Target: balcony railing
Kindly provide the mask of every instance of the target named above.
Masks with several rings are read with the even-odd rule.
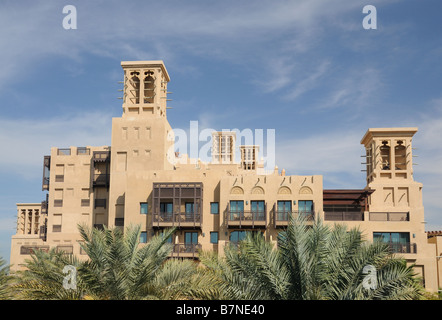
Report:
[[[370,212],[369,215],[369,220],[372,221],[409,221],[409,212]]]
[[[364,213],[362,212],[352,212],[345,211],[341,212],[324,212],[324,220],[329,221],[364,221]]]
[[[267,222],[266,211],[250,210],[244,210],[240,211],[234,210],[228,210],[226,213],[226,218],[228,227],[265,227]]]
[[[153,227],[200,227],[202,222],[202,218],[200,214],[195,213],[191,212],[181,212],[177,213],[165,212],[154,212],[152,216]]]
[[[400,243],[391,242],[387,243],[391,252],[394,253],[405,253],[416,254],[417,252],[417,247],[416,243]]]
[[[199,250],[201,250],[201,244],[173,244],[173,248],[171,253],[170,255],[171,257],[194,258],[198,258]]]
[[[314,219],[314,213],[311,211],[295,211],[279,210],[275,210],[274,213],[274,226],[277,227],[281,227],[288,226],[288,224],[291,218],[296,219],[301,216],[305,217],[306,221],[313,221]]]

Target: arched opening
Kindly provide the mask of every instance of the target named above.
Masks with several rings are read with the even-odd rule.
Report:
[[[402,140],[398,140],[396,145],[395,148],[395,169],[398,170],[405,170],[406,168],[406,148],[403,144],[403,142]]]
[[[155,93],[154,88],[155,90],[155,80],[153,76],[151,75],[154,73],[150,72],[145,72],[146,76],[147,75],[144,79],[144,103],[153,103],[154,101],[154,97]]]
[[[381,166],[382,170],[389,170],[392,168],[391,167],[390,146],[388,141],[384,140],[386,141],[382,141],[382,146],[380,146],[380,150],[381,162],[382,160]]]
[[[131,73],[131,77],[132,76],[129,82],[130,83],[129,94],[130,102],[134,104],[139,104],[140,100],[140,79],[138,78],[139,72],[135,72],[135,71]]]

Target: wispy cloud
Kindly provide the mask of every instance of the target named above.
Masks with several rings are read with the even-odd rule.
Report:
[[[320,80],[326,73],[329,69],[330,63],[329,61],[323,61],[318,64],[314,70],[307,72],[306,76],[298,81],[295,86],[291,91],[291,92],[285,95],[285,99],[292,101],[296,99],[303,94],[319,86],[321,84]]]
[[[41,167],[43,156],[50,153],[50,147],[91,146],[110,145],[111,115],[107,113],[90,112],[92,113],[85,113],[75,114],[49,119],[36,119],[32,120],[26,119],[0,119],[0,148],[4,151],[0,158],[0,167],[7,168],[8,172],[14,172],[25,177],[34,177],[41,174],[41,170],[36,170],[36,167]]]

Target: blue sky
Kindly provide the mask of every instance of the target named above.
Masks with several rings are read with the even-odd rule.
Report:
[[[166,1],[77,1],[73,0],[17,1],[2,0],[0,6],[0,180],[0,255],[9,260],[10,238],[15,231],[16,202],[42,202],[41,180],[43,156],[49,154],[51,146],[62,147],[110,144],[111,118],[121,116],[120,83],[122,77],[121,60],[164,60],[170,76],[169,91],[173,92],[168,118],[173,128],[189,128],[189,121],[198,121],[200,129],[276,129],[276,164],[291,174],[323,174],[325,188],[363,188],[365,184],[360,155],[364,152],[360,140],[369,127],[413,126],[420,128],[413,141],[417,156],[414,178],[424,185],[424,201],[427,230],[442,230],[441,180],[442,176],[442,25],[440,0],[416,1],[301,0],[291,1],[170,0]],[[377,30],[364,30],[362,9],[367,3],[377,8]],[[66,4],[77,8],[77,30],[65,30],[62,24]]]

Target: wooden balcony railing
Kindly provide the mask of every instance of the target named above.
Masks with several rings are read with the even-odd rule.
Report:
[[[342,212],[324,212],[324,220],[327,221],[364,221],[364,212],[352,212],[344,211]]]
[[[202,219],[201,215],[196,213],[190,212],[180,212],[176,213],[166,212],[153,212],[152,217],[153,227],[201,227]]]
[[[266,211],[250,210],[244,210],[240,211],[234,210],[226,210],[226,219],[228,227],[253,227],[251,228],[258,227],[266,227],[267,221],[267,216]]]
[[[409,212],[370,212],[369,215],[369,220],[372,221],[410,221],[409,218]]]
[[[291,218],[296,219],[301,215],[305,217],[306,221],[313,221],[314,219],[314,212],[310,211],[295,211],[279,210],[275,210],[274,213],[273,217],[275,229],[277,227],[283,227],[288,226],[288,224]]]
[[[416,254],[417,252],[417,247],[416,243],[405,243],[389,242],[388,245],[392,253],[405,253]]]
[[[180,243],[182,244],[173,244],[173,248],[171,253],[170,256],[172,257],[181,258],[179,257],[186,258],[198,258],[199,254],[199,252],[201,249],[201,244],[186,244]]]

